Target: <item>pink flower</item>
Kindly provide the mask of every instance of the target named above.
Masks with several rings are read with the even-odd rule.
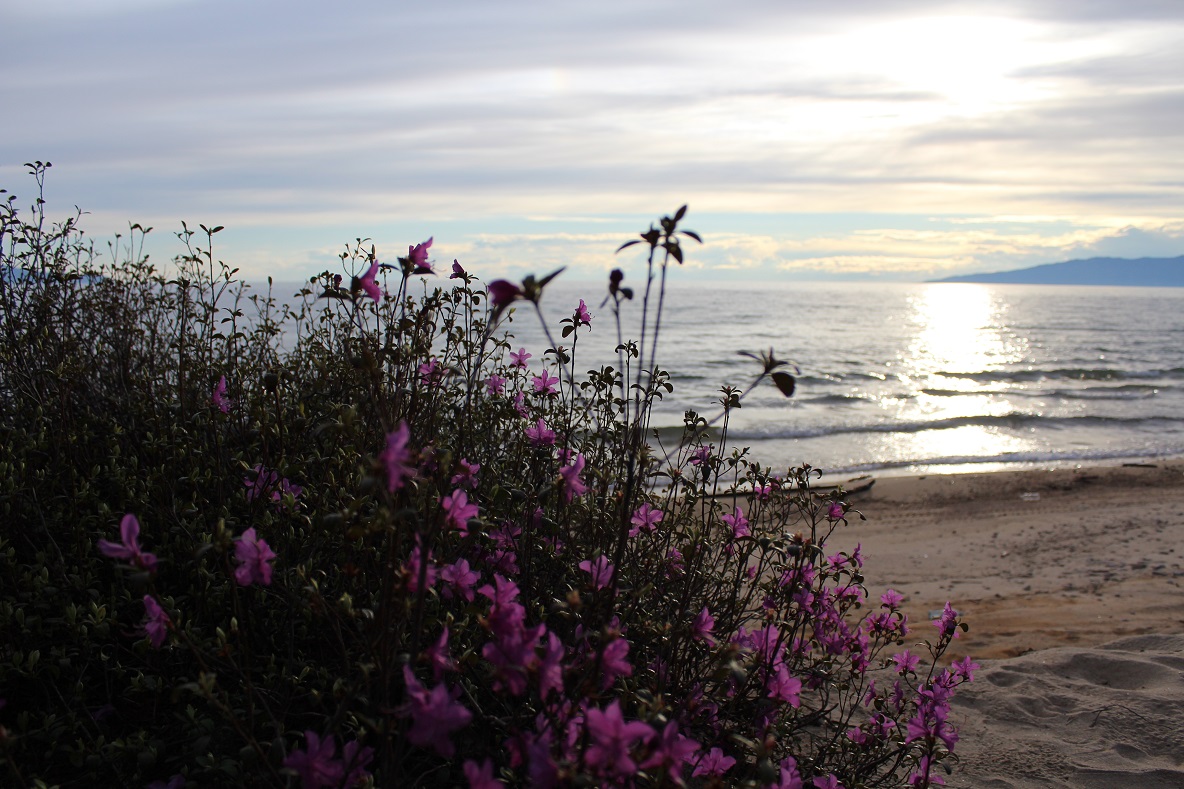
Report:
[[[410,436],[409,428],[405,420],[401,420],[395,431],[388,434],[386,447],[380,458],[386,468],[388,477],[388,491],[393,492],[403,487],[405,479],[415,475],[415,467],[411,462],[413,458],[413,452],[406,447]]]
[[[659,736],[649,758],[640,766],[644,769],[659,767],[665,767],[672,782],[678,786],[683,785],[682,774],[684,765],[692,762],[700,747],[699,743],[678,733],[678,727],[676,721],[669,721]]]
[[[524,369],[528,366],[526,361],[532,358],[532,354],[528,353],[525,348],[520,348],[518,352],[510,351],[511,366]]]
[[[842,505],[838,502],[831,502],[828,507],[826,516],[829,521],[837,521],[843,519],[845,513]]]
[[[839,783],[835,775],[829,774],[825,777],[816,777],[811,780],[816,789],[844,789],[843,785]]]
[[[797,768],[796,760],[792,757],[788,757],[780,764],[779,779],[776,784],[769,785],[766,789],[803,789],[802,781]]]
[[[475,598],[472,588],[479,579],[479,575],[471,569],[467,559],[461,558],[454,563],[443,567],[440,571],[440,578],[452,587],[456,589],[462,598],[470,602]],[[444,592],[445,597],[452,597],[452,592],[447,588]]]
[[[100,552],[109,557],[129,560],[133,565],[150,572],[154,572],[157,564],[157,558],[154,554],[142,551],[138,543],[140,528],[137,518],[133,514],[129,513],[122,518],[120,526],[121,544],[113,543],[103,539],[98,540],[97,544]]]
[[[742,508],[736,507],[733,515],[723,515],[721,520],[732,528],[734,538],[740,538],[751,534],[748,521],[745,516]]]
[[[940,617],[932,622],[941,631],[941,635],[957,639],[960,635],[960,631],[957,620],[958,612],[952,608],[951,604],[947,601]]]
[[[326,786],[339,786],[344,778],[344,768],[340,761],[334,758],[336,753],[336,743],[332,735],[322,740],[318,734],[310,730],[305,730],[305,750],[293,750],[283,761],[284,766],[295,771],[299,775],[303,789],[319,789]]]
[[[499,395],[503,394],[504,389],[507,379],[497,374],[492,374],[486,382],[487,391],[489,395]]]
[[[968,682],[973,682],[973,672],[981,668],[981,666],[971,660],[970,656],[966,656],[960,660],[952,661],[951,668],[956,675]]]
[[[616,678],[623,676],[631,676],[633,672],[632,667],[627,658],[629,647],[628,641],[623,638],[617,638],[604,647],[601,657],[601,668],[603,675],[601,682],[602,689],[606,689],[612,685]]]
[[[270,585],[273,567],[268,563],[277,556],[269,547],[266,541],[256,537],[256,532],[253,527],[246,530],[235,542],[235,555],[239,565],[235,570],[235,577],[240,586],[248,586],[256,582],[264,586]]]
[[[211,397],[212,403],[224,414],[229,413],[233,402],[227,398],[227,381],[225,375],[222,375],[216,385]]]
[[[168,629],[172,621],[152,595],[145,595],[143,599],[147,617],[144,628],[151,644],[156,648],[160,648],[166,640]]]
[[[540,417],[537,421],[536,425],[525,429],[525,434],[532,444],[537,447],[554,445],[557,434],[548,428],[543,418]]]
[[[547,643],[539,667],[539,697],[545,700],[550,691],[555,690],[562,694],[563,690],[563,671],[562,660],[565,655],[565,648],[558,636],[552,632],[547,633]]]
[[[519,286],[504,280],[499,279],[492,282],[487,286],[487,291],[490,299],[494,307],[495,311],[500,311],[514,301],[524,296],[523,290]]]
[[[800,693],[802,684],[800,680],[790,675],[787,667],[783,664],[777,667],[776,671],[772,673],[766,686],[771,698],[788,704],[794,708],[800,707]]]
[[[467,273],[461,266],[458,261],[454,259],[452,266],[452,272],[449,279],[466,278]]]
[[[769,498],[773,489],[772,484],[768,484],[762,485],[758,483],[754,483],[753,492],[756,497],[759,501],[767,501]]]
[[[903,674],[907,672],[915,672],[919,665],[920,661],[919,656],[914,655],[907,649],[892,656],[892,660],[896,663],[898,674]]]
[[[421,546],[422,542],[422,534],[418,539],[418,543],[412,550],[404,569],[407,579],[408,590],[413,594],[419,591],[420,574],[423,567],[423,562]],[[438,569],[429,550],[428,552],[426,566],[423,570],[425,583],[427,588],[433,587],[437,581]]]
[[[594,560],[585,560],[578,565],[580,569],[590,574],[592,583],[595,590],[600,590],[606,587],[611,583],[614,573],[614,567],[604,555],[600,555]]]
[[[442,678],[445,671],[458,671],[458,664],[450,656],[448,644],[450,635],[449,628],[445,626],[439,639],[424,652],[433,671],[434,681],[439,682]]]
[[[556,394],[555,385],[559,383],[560,378],[550,376],[549,372],[544,369],[540,375],[532,376],[532,388],[535,393],[541,395],[549,395]]]
[[[651,727],[639,721],[625,723],[618,701],[614,700],[604,711],[594,708],[587,710],[586,725],[592,741],[585,754],[585,761],[589,766],[602,768],[604,772],[630,776],[636,772],[637,766],[630,756],[630,751],[634,743],[639,740],[648,741],[656,734]]]
[[[443,758],[451,758],[455,752],[455,746],[449,737],[450,733],[468,725],[472,718],[472,713],[455,700],[455,694],[450,694],[444,683],[439,683],[430,692],[418,682],[409,666],[404,665],[403,670],[406,686],[407,702],[402,709],[402,714],[411,717],[411,723],[405,731],[405,736],[414,745],[434,748]]]
[[[714,746],[707,755],[702,758],[692,773],[692,777],[705,776],[711,776],[716,777],[721,776],[737,763],[733,757],[726,756],[720,748]]]
[[[714,646],[716,641],[711,637],[715,622],[710,613],[709,608],[705,606],[702,610],[696,617],[692,625],[692,636],[696,639],[706,642],[708,646]]]
[[[639,535],[641,530],[643,529],[649,532],[656,530],[657,524],[663,520],[665,514],[662,510],[654,508],[647,502],[641,505],[633,514],[631,518],[631,523],[633,527],[628,533],[630,537],[635,537]]]
[[[470,489],[476,486],[477,482],[477,474],[480,469],[480,464],[472,463],[463,458],[458,462],[459,472],[451,478],[451,484],[455,486],[462,486]]]
[[[579,304],[575,311],[574,316],[577,325],[589,325],[592,318],[583,299],[580,299]]]
[[[430,237],[427,241],[421,243],[413,246],[409,245],[408,259],[414,267],[412,274],[434,274],[431,264],[428,261],[428,250],[432,245],[434,239]]]
[[[900,606],[904,598],[902,594],[894,590],[890,589],[881,595],[882,606],[894,610]]]
[[[513,402],[513,406],[515,410],[522,418],[527,419],[530,415],[528,410],[525,405],[525,392],[520,391],[515,394]]]
[[[466,760],[463,764],[463,771],[471,789],[501,789],[504,785],[501,781],[494,779],[494,766],[492,760],[486,758],[480,766],[474,760]]]
[[[691,457],[690,463],[695,466],[699,466],[709,462],[712,455],[713,444],[709,446],[700,446]]]
[[[360,279],[358,279],[359,286],[375,301],[378,302],[382,300],[382,291],[376,282],[376,278],[379,268],[379,263],[375,259]]]
[[[571,466],[563,466],[560,470],[563,498],[565,503],[570,503],[573,498],[584,495],[587,491],[587,486],[579,476],[587,463],[582,453],[577,455]]]
[[[441,499],[441,505],[447,514],[445,521],[447,525],[467,534],[468,528],[468,520],[477,517],[479,510],[477,505],[469,503],[465,491],[458,489],[452,492],[448,497]]]
[[[444,373],[444,369],[440,365],[438,359],[433,358],[428,361],[423,363],[418,366],[418,372],[422,383],[428,386],[436,386],[440,384],[443,379]]]

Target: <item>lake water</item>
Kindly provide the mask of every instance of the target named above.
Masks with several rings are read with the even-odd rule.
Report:
[[[998,285],[809,283],[753,286],[677,283],[668,290],[659,365],[670,371],[675,390],[658,411],[653,425],[674,432],[688,408],[710,416],[721,384],[744,387],[760,369],[737,352],[769,350],[799,366],[797,393],[786,400],[770,382],[753,391],[733,417],[731,440],[751,447],[756,460],[779,467],[806,462],[834,474],[948,472],[1184,455],[1184,289]],[[600,307],[604,285],[554,282],[542,302],[553,327],[583,296],[592,310],[594,331],[579,341],[576,370],[615,361],[610,309]],[[530,313],[522,310],[512,326],[519,342],[539,356],[545,345]]]

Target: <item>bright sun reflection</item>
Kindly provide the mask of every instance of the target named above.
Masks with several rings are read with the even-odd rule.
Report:
[[[944,373],[967,374],[979,373],[1002,363],[1017,360],[1015,352],[1009,348],[1001,332],[1004,306],[994,296],[989,288],[982,285],[944,283],[931,285],[912,301],[913,312],[912,319],[919,329],[909,348],[909,358],[902,360],[907,371],[919,377],[928,377]]]

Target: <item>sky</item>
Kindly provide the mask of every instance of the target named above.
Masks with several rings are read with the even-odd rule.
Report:
[[[1184,3],[1174,0],[995,0],[983,3],[912,0],[785,0],[720,2],[441,0],[436,2],[285,0],[0,0],[0,185],[28,206],[36,187],[23,162],[51,161],[45,192],[52,213],[83,209],[82,227],[102,244],[134,223],[153,227],[147,249],[159,264],[181,253],[180,223],[226,226],[215,238],[215,255],[249,276],[291,280],[342,267],[338,255],[355,238],[369,238],[386,261],[431,236],[436,267],[447,271],[453,259],[487,280],[568,266],[573,277],[592,279],[633,260],[613,257],[617,245],[687,203],[685,225],[704,237],[689,253],[681,277],[773,282],[809,279],[918,280],[1097,256],[1184,255]]]

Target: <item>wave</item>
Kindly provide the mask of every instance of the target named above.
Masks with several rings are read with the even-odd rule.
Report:
[[[862,463],[822,469],[828,475],[849,474],[920,467],[985,465],[989,464],[1012,465],[1109,461],[1124,459],[1139,460],[1184,456],[1184,444],[1180,445],[1148,452],[1133,452],[1129,449],[1109,450],[1076,450],[1045,452],[1020,452],[984,455],[945,456],[933,458],[916,458],[903,460]]]
[[[970,372],[956,372],[942,371],[935,374],[942,377],[969,380],[985,384],[998,383],[1003,384],[1036,382],[1048,380],[1075,380],[1108,381],[1143,380],[1152,379],[1175,380],[1184,379],[1184,366],[1158,370],[1142,370],[1134,371],[1105,368],[1062,368],[1009,371],[1005,370]]]
[[[1010,429],[1021,429],[1035,427],[1057,428],[1076,427],[1096,428],[1115,427],[1133,428],[1148,427],[1184,431],[1184,419],[1158,416],[1146,417],[1112,417],[1085,415],[1081,416],[1052,417],[1014,412],[1003,415],[978,415],[923,421],[910,421],[844,425],[830,425],[800,428],[777,426],[754,429],[731,429],[730,436],[737,441],[804,439],[846,434],[913,433],[969,427],[990,427]]]
[[[1071,400],[1140,400],[1155,397],[1163,389],[1173,390],[1177,387],[1142,384],[1123,384],[1116,386],[1088,386],[1077,389],[1027,389],[956,390],[933,388],[920,389],[921,394],[937,397],[981,396],[986,395],[1003,395],[1009,397],[1038,398],[1057,398]]]

